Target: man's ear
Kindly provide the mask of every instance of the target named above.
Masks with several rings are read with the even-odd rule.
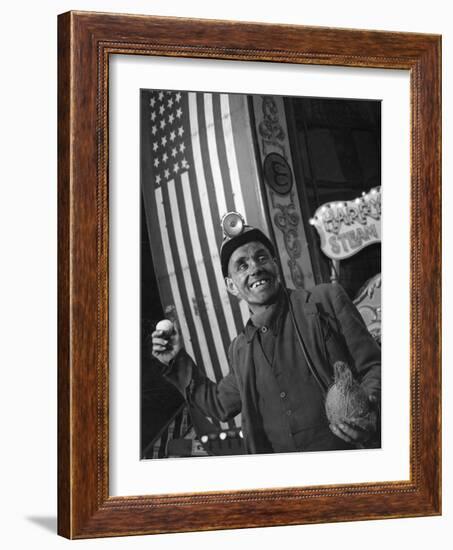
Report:
[[[230,292],[232,295],[237,296],[238,294],[238,290],[235,284],[231,278],[229,277],[225,277],[225,282],[228,292]]]

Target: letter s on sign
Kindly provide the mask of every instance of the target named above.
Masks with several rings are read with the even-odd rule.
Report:
[[[333,254],[340,254],[341,252],[341,248],[338,244],[337,241],[337,237],[334,235],[333,235],[329,237],[328,241],[332,250]]]

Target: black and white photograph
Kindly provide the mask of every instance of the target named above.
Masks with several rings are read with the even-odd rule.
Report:
[[[142,89],[140,93],[141,245],[141,378],[140,459],[146,459],[369,449],[381,447],[381,101],[362,98],[344,99],[198,92],[179,90]]]

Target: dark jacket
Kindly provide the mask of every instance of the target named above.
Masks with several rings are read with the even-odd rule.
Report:
[[[368,395],[374,395],[380,402],[381,376],[380,370],[381,358],[380,349],[368,332],[361,316],[339,284],[325,284],[314,287],[311,291],[288,291],[297,327],[303,338],[310,359],[321,381],[327,389],[333,382],[333,364],[339,360],[348,363]],[[167,370],[166,377],[175,384],[188,401],[199,408],[207,415],[223,421],[241,412],[245,447],[248,453],[267,452],[266,439],[262,427],[259,410],[252,356],[252,347],[247,341],[243,331],[232,342],[229,349],[230,373],[217,384],[205,378],[198,370],[190,357],[184,352],[180,353]]]

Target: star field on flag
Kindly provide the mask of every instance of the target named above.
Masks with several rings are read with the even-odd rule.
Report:
[[[190,166],[185,154],[186,148],[184,141],[185,137],[188,133],[184,128],[183,119],[183,110],[180,92],[164,91],[153,91],[149,100],[152,140],[153,162],[155,185],[158,187],[177,175],[181,176],[185,172],[189,170]]]

